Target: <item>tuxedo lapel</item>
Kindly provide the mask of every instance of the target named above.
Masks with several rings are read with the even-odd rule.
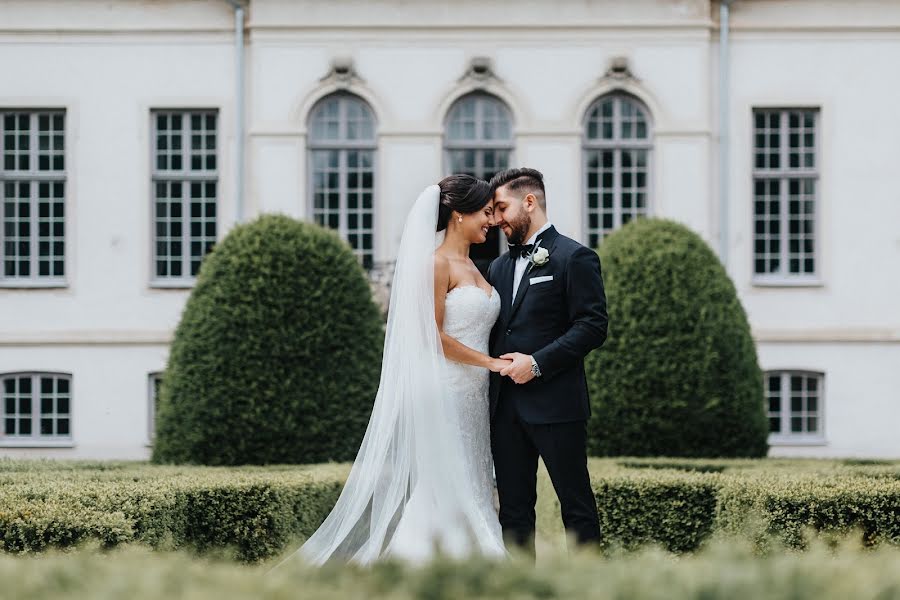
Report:
[[[504,315],[508,315],[512,301],[512,293],[515,265],[515,260],[508,251],[504,256],[504,262],[501,270],[498,291],[500,293],[502,309]]]
[[[526,269],[523,275],[517,292],[512,304],[508,318],[507,323],[511,322],[517,311],[521,305],[527,292],[530,287],[529,276],[533,268],[540,269],[544,267],[536,267],[532,264],[529,264]],[[541,241],[541,247],[546,248],[550,254],[550,260],[552,260],[552,254],[558,237],[558,233],[552,225],[543,235]],[[513,281],[510,281],[510,289],[512,286]]]
[[[510,312],[510,321],[520,305],[525,294],[529,286],[529,273],[533,267],[533,264],[529,263],[521,278],[516,294],[513,300]]]

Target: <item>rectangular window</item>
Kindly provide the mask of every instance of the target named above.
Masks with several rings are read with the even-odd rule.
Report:
[[[313,218],[317,224],[337,230],[347,241],[366,269],[374,267],[374,150],[338,149],[310,150],[313,169]]]
[[[824,442],[824,437],[822,396],[824,374],[793,371],[776,371],[766,373],[766,405],[771,443],[799,441]]]
[[[65,112],[60,110],[23,111],[19,110],[0,110],[0,219],[2,226],[0,230],[0,284],[16,286],[65,286]]]
[[[6,442],[71,440],[71,377],[67,375],[46,373],[15,373],[0,376],[2,388],[2,429],[0,429],[0,444]]]
[[[153,277],[155,283],[191,285],[199,270],[202,259],[215,244],[217,233],[218,166],[217,146],[217,112],[213,110],[193,110],[187,111],[155,110],[151,112],[153,148],[152,183],[153,209]]]
[[[816,217],[818,200],[819,174],[817,151],[818,109],[755,109],[754,114],[753,214],[754,218],[754,279],[758,282],[793,283],[815,282],[817,278],[817,238]]]
[[[649,149],[632,149],[611,148],[607,149],[587,149],[585,150],[586,168],[587,220],[587,242],[590,248],[596,248],[604,237],[613,231],[633,220],[646,215],[648,211],[648,197]]]

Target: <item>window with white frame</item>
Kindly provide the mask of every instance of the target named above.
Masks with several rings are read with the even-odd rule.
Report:
[[[0,431],[0,443],[20,441],[54,441],[71,439],[71,376],[67,374],[35,372],[33,373],[12,373],[0,374],[0,387],[2,387],[2,431]]]
[[[313,220],[318,224],[336,230],[349,244],[365,268],[370,270],[374,264],[374,228],[376,125],[374,114],[368,104],[357,96],[341,93],[326,97],[317,103],[310,113],[308,144],[311,173],[310,178]]]
[[[497,172],[509,168],[512,152],[514,148],[513,125],[511,113],[507,106],[496,97],[483,93],[475,93],[463,97],[455,102],[448,112],[446,123],[444,141],[448,174],[467,174],[488,180]]]
[[[642,103],[632,96],[619,92],[605,95],[594,102],[586,113],[583,141],[584,181],[586,216],[585,239],[590,247],[597,247],[605,235],[636,218],[647,215],[649,203],[650,159],[653,145],[651,124],[648,111]]]
[[[765,374],[766,392],[766,403],[770,436],[774,439],[803,439],[820,440],[824,437],[823,420],[823,383],[824,375],[820,373],[801,371],[770,371]]]
[[[149,374],[148,381],[148,440],[153,441],[155,436],[156,413],[159,402],[160,392],[163,374],[162,372],[154,372]]]
[[[216,241],[218,184],[217,125],[218,115],[215,110],[153,110],[151,114],[153,147],[152,181],[153,207],[153,278],[155,283],[191,285],[198,272],[203,258],[211,249]]]
[[[61,110],[0,110],[0,218],[2,222],[0,250],[0,283],[10,285],[65,286],[65,194],[66,180],[65,157],[65,112]]]
[[[753,113],[754,123],[753,203],[754,231],[753,271],[755,280],[766,281],[801,282],[805,280],[814,280],[817,274],[816,254],[817,240],[816,218],[819,177],[817,153],[817,133],[818,113],[817,109],[755,109]]]
[[[512,114],[504,102],[492,95],[479,92],[464,96],[456,101],[449,110],[446,119],[444,136],[445,174],[466,174],[488,180],[496,173],[509,168],[515,143]],[[470,256],[483,272],[491,260],[500,255],[501,247],[500,228],[490,228],[485,244],[471,246]]]

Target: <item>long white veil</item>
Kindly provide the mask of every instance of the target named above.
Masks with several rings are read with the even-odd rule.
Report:
[[[465,474],[463,443],[457,415],[444,380],[445,360],[434,316],[433,253],[443,234],[436,234],[440,188],[432,184],[421,193],[408,216],[402,237],[392,286],[380,382],[368,428],[347,481],[337,503],[322,525],[290,559],[297,556],[314,565],[335,559],[367,564],[385,555],[424,561],[437,549],[452,556],[479,554],[498,556],[506,554],[501,541],[493,535],[478,508],[472,483]]]

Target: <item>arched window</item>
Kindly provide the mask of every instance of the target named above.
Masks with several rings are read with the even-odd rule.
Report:
[[[363,100],[353,95],[341,93],[329,96],[318,102],[311,112],[309,121],[310,191],[313,218],[316,223],[337,230],[348,242],[366,269],[372,268],[374,261],[374,193],[376,138],[376,125],[373,111]]]
[[[451,107],[446,118],[444,141],[446,174],[460,173],[468,174],[488,180],[497,172],[509,168],[514,147],[513,122],[511,112],[503,102],[494,96],[484,93],[473,93],[460,98]],[[483,271],[492,259],[500,255],[500,236],[498,228],[491,228],[486,243],[472,246],[470,256]]]
[[[586,218],[586,239],[590,247],[596,247],[606,234],[634,219],[648,213],[651,150],[653,142],[649,114],[644,105],[631,96],[623,93],[612,93],[599,98],[587,111],[583,142]]]
[[[0,430],[0,443],[23,441],[28,442],[47,440],[71,440],[71,375],[58,373],[36,372],[0,373],[0,387],[2,420]]]

